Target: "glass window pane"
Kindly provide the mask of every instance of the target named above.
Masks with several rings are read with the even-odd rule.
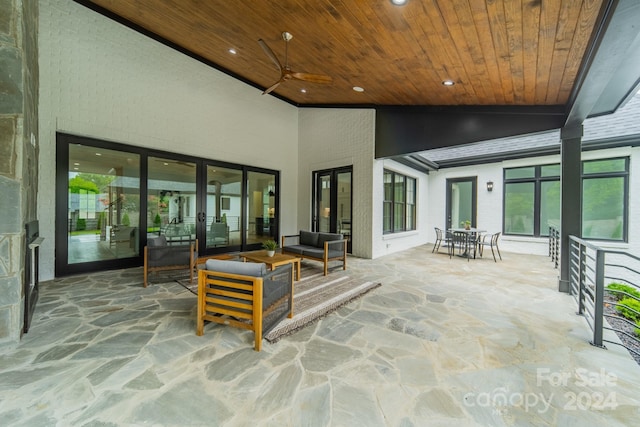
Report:
[[[611,159],[591,161],[587,161],[583,162],[583,173],[586,174],[596,173],[617,172],[626,172],[626,160],[623,158],[619,158],[617,159]]]
[[[206,247],[220,247],[232,245],[237,245],[241,243],[240,237],[242,190],[242,170],[232,169],[209,165],[207,165],[206,219]]]
[[[560,176],[561,168],[560,169],[560,164],[556,164],[554,165],[550,165],[542,166],[541,169],[541,176],[543,177],[547,177]]]
[[[392,199],[392,174],[389,172],[387,172],[385,170],[383,178],[384,184],[384,200],[387,201],[391,201]]]
[[[405,198],[405,177],[399,174],[395,174],[394,197],[394,201],[397,202],[404,202]]]
[[[387,233],[392,231],[391,220],[392,220],[391,207],[392,206],[390,202],[384,202],[383,207],[383,232]]]
[[[592,178],[583,180],[582,233],[584,238],[619,240],[623,240],[624,196],[624,177],[614,177],[612,178]]]
[[[504,220],[505,234],[533,235],[534,227],[534,207],[535,187],[534,183],[514,183],[512,184],[505,184],[505,207]]]
[[[248,172],[247,207],[247,244],[260,243],[266,240],[273,239],[277,239],[277,216],[275,210],[275,182],[276,176],[272,174],[256,172]]]
[[[166,158],[148,157],[148,199],[147,213],[148,233],[164,235],[168,240],[181,242],[195,240],[196,203],[196,163],[184,162]]]
[[[394,206],[394,231],[404,231],[404,215],[405,205],[402,203],[395,203]]]
[[[554,222],[558,227],[560,223],[560,181],[546,181],[541,183],[540,224],[540,236],[549,236],[549,221]]]
[[[71,264],[137,256],[139,251],[140,203],[140,160],[139,155],[77,144],[69,144],[69,155],[68,188],[69,195],[68,239],[68,263]]]
[[[505,169],[505,178],[506,180],[510,179],[535,178],[535,167],[525,167],[521,168]]]

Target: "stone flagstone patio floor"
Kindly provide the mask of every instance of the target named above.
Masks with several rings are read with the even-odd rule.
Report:
[[[219,325],[206,325],[204,337],[195,336],[195,296],[175,282],[153,279],[149,288],[142,288],[142,268],[63,278],[41,284],[41,295],[31,329],[17,346],[0,349],[0,424],[11,426],[397,426],[536,426],[634,426],[640,418],[640,368],[622,347],[609,345],[607,351],[589,345],[589,329],[584,319],[575,315],[574,299],[557,291],[557,272],[548,258],[504,252],[504,261],[451,259],[443,252],[432,255],[430,244],[374,260],[348,259],[349,273],[381,281],[382,286],[303,330],[272,344],[265,341],[260,354],[252,349],[252,333]]]

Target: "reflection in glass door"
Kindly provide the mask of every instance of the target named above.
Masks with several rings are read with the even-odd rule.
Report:
[[[147,209],[148,238],[160,235],[165,236],[168,241],[186,243],[196,239],[196,163],[181,161],[173,159],[149,156],[148,160]]]
[[[352,243],[352,167],[314,172],[314,192],[313,227],[314,231],[340,233],[348,240],[347,246],[348,252],[351,253]]]
[[[243,176],[243,170],[207,165],[206,189],[206,248],[219,248],[241,245],[242,188]]]
[[[139,155],[77,144],[68,144],[68,171],[67,244],[66,256],[68,264],[76,264],[115,259],[135,257],[139,255],[140,203],[140,182]]]
[[[279,214],[276,208],[279,204],[276,190],[279,186],[276,174],[253,171],[247,171],[247,199],[246,232],[245,241],[246,245],[258,244],[268,240],[278,240],[278,235]]]
[[[461,223],[465,221],[471,221],[471,226],[476,227],[476,189],[477,177],[464,178],[447,179],[447,197],[446,228],[457,228],[461,227]]]

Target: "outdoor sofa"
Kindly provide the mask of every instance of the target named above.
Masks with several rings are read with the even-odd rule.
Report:
[[[301,230],[298,235],[288,235],[282,236],[281,250],[283,254],[290,254],[305,259],[309,259],[323,262],[324,266],[324,275],[328,275],[328,262],[333,260],[342,261],[343,265],[343,270],[346,270],[347,241],[342,234],[305,231]]]

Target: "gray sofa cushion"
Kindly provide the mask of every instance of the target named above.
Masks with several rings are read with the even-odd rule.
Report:
[[[319,236],[317,232],[313,232],[305,231],[301,230],[299,234],[299,243],[300,245],[311,246],[318,246],[318,238]]]
[[[210,259],[205,262],[205,269],[208,270],[226,273],[250,276],[255,277],[262,277],[267,273],[266,264],[262,263],[255,263]]]
[[[298,245],[290,245],[286,246],[286,251],[292,253],[298,254],[302,254],[305,249],[309,248],[308,246]]]
[[[317,246],[321,248],[324,248],[324,243],[327,241],[341,240],[343,239],[343,235],[342,234],[332,233],[318,233],[318,242]],[[339,247],[336,245],[332,247],[332,249],[336,249]]]
[[[147,244],[147,246],[152,247],[167,246],[167,241],[165,236],[159,236],[154,238],[148,239]]]

